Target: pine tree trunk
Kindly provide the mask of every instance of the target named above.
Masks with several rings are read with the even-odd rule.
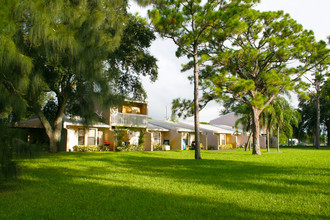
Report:
[[[260,146],[260,136],[259,138],[260,132],[260,126],[259,119],[260,111],[256,106],[252,106],[252,120],[253,138],[253,150],[252,154],[254,154],[261,155]]]
[[[328,126],[327,129],[327,135],[328,139],[327,142],[327,146],[330,146],[330,126]]]
[[[199,70],[198,57],[197,53],[195,53],[194,58],[194,115],[195,133],[195,140],[196,144],[195,155],[195,159],[201,159],[200,148],[200,137],[199,119],[199,99],[198,95],[199,81]]]
[[[280,151],[279,146],[279,140],[280,142],[279,133],[279,125],[277,128],[277,151],[279,152]]]
[[[269,130],[267,126],[267,132],[266,130],[267,134],[267,152],[269,152]]]
[[[329,121],[326,122],[327,132],[327,146],[330,146],[330,125]]]
[[[316,127],[315,142],[315,147],[318,149],[320,149],[320,99],[318,94],[316,95],[317,103],[317,116]]]

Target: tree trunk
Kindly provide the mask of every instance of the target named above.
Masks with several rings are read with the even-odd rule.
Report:
[[[327,129],[327,136],[328,138],[327,142],[327,146],[330,146],[330,125]]]
[[[318,92],[317,93],[316,97],[317,101],[317,116],[316,127],[315,142],[315,147],[318,149],[320,149],[320,100]]]
[[[56,153],[59,151],[59,147],[61,139],[62,125],[63,115],[61,118],[57,118],[57,123],[54,123],[54,128],[52,127],[48,121],[42,114],[40,118],[40,115],[39,117],[43,124],[47,135],[49,139],[49,149],[50,153]],[[44,119],[41,119],[42,118]]]
[[[247,149],[250,145],[252,133],[252,132],[251,130],[248,138],[248,141],[245,147],[245,151],[247,151]]]
[[[269,152],[269,129],[268,126],[266,131],[267,133],[267,152]]]
[[[280,142],[279,133],[279,125],[277,128],[277,151],[279,152],[280,151],[279,146],[279,140]]]
[[[195,133],[195,140],[196,144],[195,155],[195,159],[201,159],[200,148],[200,137],[199,119],[199,99],[198,95],[199,83],[199,68],[198,59],[198,55],[195,51],[194,60],[194,115]]]
[[[260,111],[256,106],[252,106],[252,120],[253,138],[253,150],[252,154],[254,154],[261,155],[260,146],[260,136],[259,138],[260,132],[260,125],[259,121]]]
[[[43,125],[45,129],[47,135],[49,139],[49,149],[50,153],[55,153],[59,151],[59,147],[61,139],[62,127],[65,108],[67,100],[68,99],[61,99],[63,100],[58,100],[59,104],[59,106],[53,126],[50,123],[38,106],[35,106],[35,111]]]
[[[49,141],[50,141],[49,145],[50,149],[49,148],[51,154],[52,153],[56,153],[60,150],[59,149],[61,138],[61,134],[62,128],[58,129],[53,129],[52,134],[53,135],[49,136]]]

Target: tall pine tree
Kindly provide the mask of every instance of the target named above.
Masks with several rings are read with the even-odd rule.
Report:
[[[150,18],[158,33],[163,37],[171,39],[178,47],[176,54],[178,57],[185,56],[191,60],[182,70],[193,69],[194,98],[193,105],[195,132],[195,140],[196,144],[195,159],[201,159],[200,150],[199,107],[200,109],[199,96],[199,79],[200,65],[209,58],[205,54],[204,50],[209,47],[211,41],[216,41],[220,44],[231,34],[241,28],[240,27],[239,14],[251,6],[251,2],[257,1],[251,1],[233,0],[229,1],[217,0],[208,0],[204,2],[200,0],[165,0],[158,4],[156,8],[149,13]],[[217,36],[210,34],[215,31]]]

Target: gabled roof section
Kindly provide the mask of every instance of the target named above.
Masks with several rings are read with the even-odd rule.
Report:
[[[200,131],[205,134],[211,133],[216,134],[232,134],[237,131],[233,129],[224,128],[211,125],[204,124],[200,124]],[[190,126],[190,128],[194,129],[194,123],[190,122],[179,122],[179,124],[183,125]]]
[[[237,115],[233,112],[226,114],[218,117],[218,118],[211,120],[210,123],[212,125],[226,125],[232,127],[234,127],[237,120],[241,118],[241,116],[239,115]],[[241,128],[242,126],[240,125],[237,127]]]
[[[155,125],[150,123],[150,120],[148,123],[148,129],[147,130],[152,132],[163,131],[169,131],[169,129],[164,128],[160,126]]]
[[[63,118],[63,127],[66,128],[68,127],[66,126],[85,126],[84,121],[81,117],[77,116],[72,117],[74,118],[70,118],[70,117],[65,115]],[[110,128],[110,125],[102,122],[94,122],[94,123],[89,126],[89,127],[102,128]]]
[[[173,130],[179,132],[193,132],[195,131],[188,126],[182,125],[178,123],[169,121],[155,120],[149,120],[148,124],[150,125],[148,126],[153,125],[158,126],[169,130]]]
[[[14,127],[21,128],[44,128],[44,127],[41,122],[39,118],[35,115],[31,116],[28,120],[23,120],[15,123],[14,126]]]
[[[14,127],[23,128],[44,128],[44,127],[38,117],[34,115],[30,119],[21,121],[14,124]],[[84,126],[83,120],[81,117],[75,116],[72,120],[69,116],[65,115],[64,114],[63,121],[63,128],[67,128],[67,126]],[[100,122],[96,122],[89,126],[92,127],[98,127],[109,128],[111,127],[107,124]]]

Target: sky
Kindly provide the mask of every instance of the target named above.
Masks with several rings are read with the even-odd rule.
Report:
[[[171,114],[171,103],[174,98],[182,98],[193,99],[193,86],[188,79],[188,76],[192,75],[192,71],[181,72],[181,65],[187,62],[187,58],[178,58],[174,55],[177,47],[170,39],[163,39],[157,36],[150,49],[150,53],[158,59],[158,80],[152,83],[148,78],[143,78],[142,81],[148,96],[147,101],[149,105],[149,117],[159,120],[170,118]],[[299,23],[303,25],[304,29],[313,30],[315,36],[317,40],[326,40],[330,33],[330,0],[261,0],[256,9],[263,11],[273,11],[282,10],[287,13]],[[207,122],[218,117],[222,108],[218,103],[210,102],[204,109],[200,111],[200,122]],[[137,12],[142,16],[147,16],[148,8],[142,8],[131,2],[131,12]],[[293,94],[292,104],[295,108],[298,102]],[[193,121],[193,117],[185,119],[187,121]]]

